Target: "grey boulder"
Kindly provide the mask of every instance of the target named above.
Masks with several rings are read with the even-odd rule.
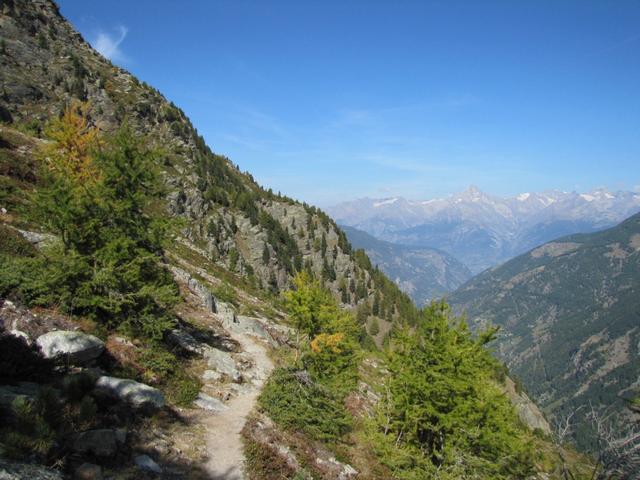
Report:
[[[242,380],[242,376],[238,369],[235,361],[229,353],[214,348],[210,348],[204,351],[204,356],[207,360],[208,366],[225,375],[235,382],[239,382]]]
[[[162,408],[165,404],[165,399],[163,394],[157,389],[145,384],[129,379],[124,379],[106,376],[102,376],[97,380],[95,388],[98,393],[118,398],[120,400],[138,408],[145,407]]]
[[[195,405],[202,409],[218,413],[228,410],[228,407],[221,401],[204,393],[200,392],[198,396],[194,402]]]
[[[167,336],[167,341],[173,345],[187,352],[196,354],[200,354],[204,351],[206,346],[199,342],[190,334],[186,331],[181,329],[172,329]]]
[[[36,342],[45,358],[63,358],[75,364],[83,364],[88,363],[100,356],[104,350],[105,346],[103,342],[95,336],[76,331],[51,331],[37,338]]]
[[[147,455],[140,455],[135,457],[134,461],[139,468],[144,471],[149,471],[154,473],[161,474],[162,470],[160,466],[152,459]]]

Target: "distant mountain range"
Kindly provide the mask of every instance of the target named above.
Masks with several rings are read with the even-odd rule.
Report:
[[[398,245],[377,239],[365,232],[348,226],[342,226],[343,230],[354,247],[364,249],[374,265],[378,265],[380,269],[406,293],[410,295],[417,305],[422,305],[433,299],[438,298],[454,290],[470,278],[472,274],[467,267],[447,253],[436,249],[424,247],[414,247]]]
[[[452,294],[448,299],[456,311],[466,313],[472,325],[496,324],[502,327],[496,345],[496,353],[521,380],[538,405],[552,415],[576,412],[577,421],[588,409],[578,410],[579,406],[588,406],[590,402],[597,406],[615,405],[621,421],[632,412],[623,407],[625,400],[640,394],[640,213],[616,226],[597,233],[572,235],[545,244],[475,277]],[[582,425],[576,436],[581,446],[588,447],[591,436],[586,423],[578,422]]]
[[[640,194],[627,191],[611,192],[605,189],[598,189],[587,193],[565,192],[554,190],[538,193],[525,193],[509,198],[491,196],[472,186],[464,192],[444,198],[421,201],[413,201],[398,197],[379,199],[365,198],[332,206],[327,210],[338,223],[363,230],[377,238],[398,244],[439,249],[458,259],[475,273],[499,264],[536,246],[564,235],[593,232],[612,226],[640,210]]]

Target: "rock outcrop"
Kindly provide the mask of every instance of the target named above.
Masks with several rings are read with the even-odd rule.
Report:
[[[36,342],[45,358],[61,358],[73,364],[77,364],[81,365],[89,363],[101,355],[105,348],[105,344],[95,336],[76,331],[52,331],[38,337]]]
[[[165,404],[165,399],[163,394],[157,389],[145,384],[129,379],[124,379],[106,376],[102,376],[96,381],[95,389],[98,394],[114,397],[137,408],[146,407],[159,408],[163,408]]]
[[[202,303],[203,306],[209,311],[214,313],[217,311],[216,302],[211,291],[197,279],[193,277],[190,273],[180,268],[174,266],[170,268],[177,280],[180,280],[186,284],[189,291],[198,297]]]
[[[147,455],[140,455],[134,458],[135,463],[141,470],[151,472],[158,474],[162,474],[162,468],[152,459]]]

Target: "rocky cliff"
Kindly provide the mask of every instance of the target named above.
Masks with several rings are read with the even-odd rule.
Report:
[[[232,277],[274,292],[287,288],[294,273],[305,268],[313,270],[345,305],[372,304],[374,291],[378,290],[390,305],[392,316],[413,309],[410,300],[374,270],[364,258],[357,259],[345,235],[330,218],[318,209],[265,189],[258,185],[248,173],[243,173],[226,157],[213,153],[181,110],[163,97],[161,93],[110,62],[94,50],[60,14],[54,2],[47,0],[21,1],[9,0],[2,3],[0,14],[0,29],[2,33],[0,120],[34,140],[0,144],[12,156],[30,157],[27,152],[16,150],[39,142],[48,120],[58,115],[73,100],[89,102],[91,120],[107,134],[125,120],[139,135],[145,135],[162,152],[160,165],[168,193],[164,207],[172,216],[184,219],[183,240],[221,268],[229,271]],[[16,188],[16,174],[4,167],[2,180],[7,189]],[[11,212],[17,205],[5,196],[2,207]]]

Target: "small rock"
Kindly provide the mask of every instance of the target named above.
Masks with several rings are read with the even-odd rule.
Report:
[[[76,469],[74,477],[77,480],[102,480],[102,470],[100,466],[94,464],[88,463],[84,463]]]
[[[54,235],[36,232],[22,230],[18,230],[23,237],[29,242],[37,246],[46,244],[54,242],[56,237]]]
[[[229,377],[233,382],[242,382],[242,374],[238,371],[236,363],[232,356],[228,353],[214,348],[205,349],[204,356],[208,361],[208,366],[213,368],[217,371]]]
[[[337,480],[348,480],[357,476],[358,475],[358,471],[354,469],[351,465],[343,463],[339,461],[333,457],[327,459],[321,458],[316,458],[315,463],[331,473],[331,478],[335,478]]]
[[[228,408],[223,402],[202,392],[200,392],[194,402],[195,405],[202,409],[215,412],[221,412],[227,410]]]
[[[149,471],[159,474],[163,473],[161,467],[147,455],[140,455],[135,457],[134,461],[139,468],[144,471]]]
[[[358,475],[358,471],[350,465],[348,464],[344,464],[342,472],[340,472],[339,476],[339,480],[348,479],[354,477]]]
[[[101,376],[96,383],[96,392],[115,397],[136,407],[151,406],[155,408],[162,408],[165,404],[165,399],[163,394],[157,389],[133,380],[106,376]]]
[[[178,329],[174,329],[168,333],[167,337],[167,341],[173,345],[177,346],[183,350],[191,353],[200,354],[204,351],[206,346],[199,342],[191,335],[187,332],[183,330]]]
[[[205,370],[205,371],[202,376],[202,380],[205,382],[216,382],[222,379],[222,374],[216,371],[212,370]]]
[[[116,431],[109,429],[100,429],[96,430],[90,430],[79,434],[73,446],[74,451],[80,453],[91,453],[98,456],[105,457],[113,456],[117,451],[117,440]]]
[[[104,350],[105,346],[101,340],[94,336],[75,331],[52,331],[38,337],[36,342],[45,358],[57,358],[62,357],[69,360],[72,363],[81,364],[88,363],[100,356]]]

